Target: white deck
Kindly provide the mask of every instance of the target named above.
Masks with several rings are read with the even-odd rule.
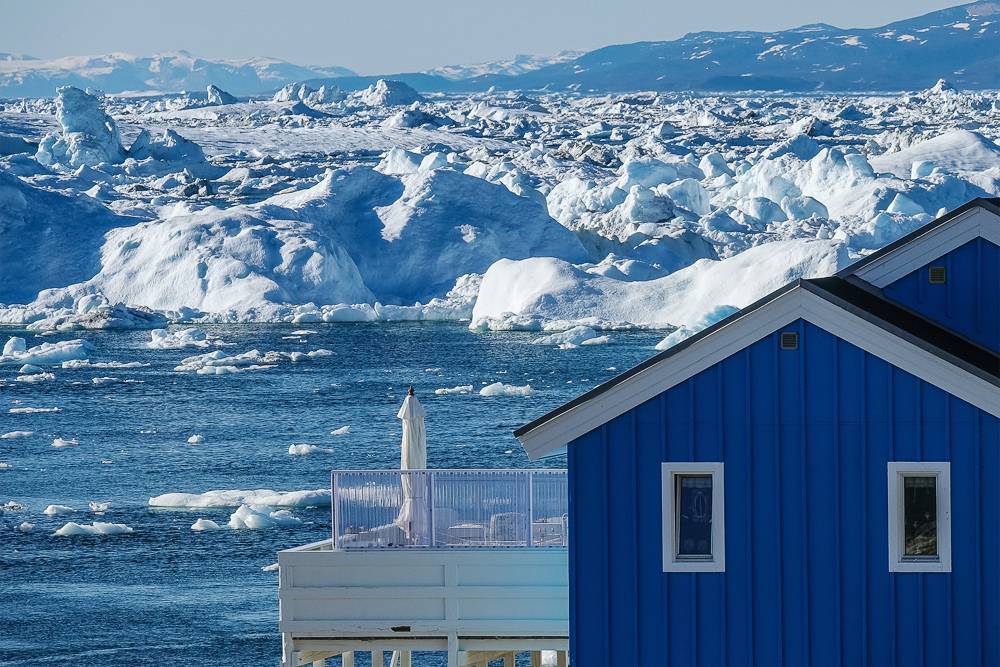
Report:
[[[343,653],[345,665],[353,663],[353,651],[373,651],[377,661],[384,651],[400,651],[404,667],[412,650],[448,651],[449,666],[485,664],[487,657],[507,657],[511,664],[513,651],[532,651],[535,663],[541,650],[559,651],[559,662],[564,665],[568,639],[568,566],[566,549],[370,549],[332,550],[332,539],[279,552],[280,629],[283,637],[283,667],[322,662],[325,658]]]

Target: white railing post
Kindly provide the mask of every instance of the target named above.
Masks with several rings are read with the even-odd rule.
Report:
[[[527,474],[528,490],[528,502],[526,543],[529,548],[533,547],[533,537],[534,511],[534,485],[533,481],[534,475],[534,470],[529,470]]]
[[[331,517],[333,544],[334,549],[339,548],[340,539],[338,521],[338,494],[337,483],[338,473],[335,471],[331,473]]]
[[[430,538],[428,542],[428,546],[432,547],[436,546],[436,535],[434,507],[435,489],[435,485],[436,475],[432,472],[425,472],[429,479],[427,486],[429,498],[428,496],[427,510],[429,514]]]

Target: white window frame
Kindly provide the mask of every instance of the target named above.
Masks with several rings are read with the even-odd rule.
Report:
[[[662,523],[662,563],[664,572],[725,572],[725,511],[724,488],[724,463],[686,462],[668,462],[661,465]],[[694,560],[678,559],[676,540],[677,531],[675,502],[676,496],[675,478],[685,475],[710,475],[712,479],[712,558]]]
[[[951,572],[951,497],[950,462],[888,462],[888,548],[890,572]],[[923,559],[907,560],[904,555],[905,532],[904,527],[904,488],[903,479],[908,476],[936,476],[936,493],[938,558],[929,560]]]

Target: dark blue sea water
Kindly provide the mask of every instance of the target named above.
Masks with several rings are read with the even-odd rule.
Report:
[[[228,343],[227,352],[330,349],[334,355],[263,371],[206,377],[173,371],[179,360],[201,350],[146,350],[149,332],[76,332],[42,338],[16,329],[0,329],[0,343],[12,334],[27,337],[29,345],[81,337],[94,344],[91,361],[141,361],[148,368],[55,370],[56,379],[38,384],[13,383],[16,367],[0,367],[0,432],[34,431],[28,439],[0,440],[0,459],[13,467],[0,471],[0,504],[14,500],[26,509],[0,512],[0,665],[149,666],[275,666],[280,660],[280,637],[277,631],[277,574],[260,569],[276,561],[276,551],[330,537],[329,509],[294,509],[305,525],[291,529],[191,532],[193,520],[203,516],[224,525],[233,509],[176,511],[150,510],[148,497],[168,492],[200,493],[212,489],[314,489],[328,487],[331,468],[398,468],[400,427],[394,415],[410,384],[426,406],[430,467],[525,467],[530,465],[511,433],[514,428],[614,375],[649,356],[661,333],[614,332],[608,345],[562,350],[530,344],[536,333],[470,333],[463,325],[432,323],[204,327]],[[534,387],[528,397],[434,396],[434,388],[497,382]],[[69,520],[90,524],[94,519],[132,526],[132,534],[95,537],[56,537],[51,534]],[[305,442],[333,449],[335,453],[289,456],[288,445]],[[76,515],[47,517],[40,512],[50,503],[76,507]],[[9,414],[17,406],[62,408],[58,413]],[[108,376],[141,382],[94,386],[90,379]],[[111,501],[104,517],[89,512],[88,501]],[[303,342],[282,338],[301,328],[318,331]],[[78,446],[59,449],[50,446],[54,437],[79,439]],[[334,438],[329,431],[349,424],[351,434]],[[16,531],[22,520],[37,524],[31,533]],[[187,445],[188,436],[202,433],[204,444]],[[544,466],[563,467],[563,458],[544,462]]]

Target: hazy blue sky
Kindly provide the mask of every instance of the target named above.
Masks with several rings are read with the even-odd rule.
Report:
[[[365,74],[420,70],[442,65],[500,59],[520,53],[548,54],[567,49],[586,50],[613,43],[670,39],[695,30],[780,29],[818,21],[845,27],[870,27],[956,4],[931,0],[841,0],[833,2],[812,2],[800,0],[718,0],[714,2],[654,0],[503,0],[488,2],[469,0],[356,0],[352,2],[289,0],[0,0],[0,52],[26,53],[42,57],[122,51],[145,55],[182,48],[201,56],[235,58],[264,54],[302,64],[344,65]]]

